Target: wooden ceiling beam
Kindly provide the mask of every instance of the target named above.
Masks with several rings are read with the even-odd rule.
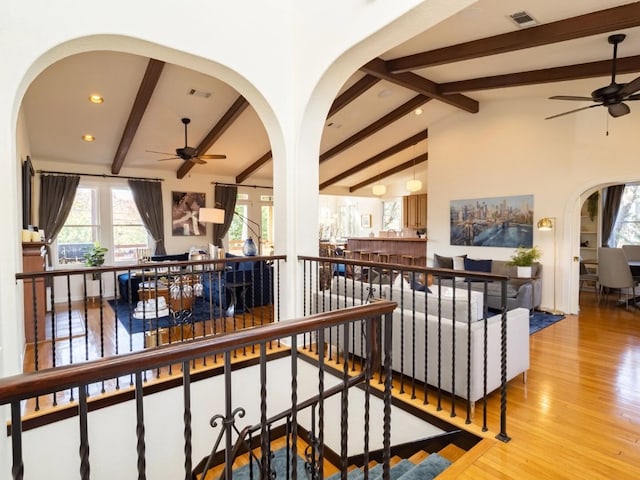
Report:
[[[366,127],[324,153],[320,155],[319,162],[322,163],[336,155],[374,134],[413,111],[420,106],[432,99],[423,95],[417,95],[394,110]]]
[[[350,194],[358,190],[371,184],[374,184],[382,179],[401,172],[405,170],[409,169],[428,160],[428,153],[424,153],[408,161],[398,165],[392,168],[387,170],[376,176],[363,181],[349,188]]]
[[[640,26],[640,1],[629,4],[611,8],[516,31],[406,56],[386,61],[389,72],[396,74],[441,65],[519,50],[544,45]]]
[[[206,153],[220,137],[236,120],[249,105],[248,101],[243,96],[239,96],[229,109],[225,112],[221,119],[214,126],[196,148],[197,153]],[[178,170],[177,175],[177,179],[182,179],[193,167],[196,163],[189,161],[185,161]]]
[[[332,116],[345,107],[381,80],[380,78],[370,75],[365,75],[353,85],[335,99],[328,114],[327,119],[331,118]],[[241,183],[248,178],[251,174],[259,169],[267,162],[272,159],[272,152],[270,150],[248,167],[236,177],[236,183]]]
[[[594,62],[523,72],[444,83],[439,86],[443,93],[454,93],[470,91],[476,91],[510,87],[532,85],[598,77],[611,75],[612,60]],[[640,56],[631,56],[633,57],[617,58],[616,73],[619,74],[640,72]]]
[[[388,69],[384,60],[377,58],[362,66],[360,70],[377,77],[403,87],[461,109],[471,113],[477,113],[479,109],[478,101],[460,94],[444,95],[440,92],[438,84],[418,75],[411,73],[392,74]]]
[[[330,108],[327,118],[329,118],[345,107],[380,81],[380,78],[366,74],[353,85],[335,99]]]
[[[258,159],[257,161],[253,163],[243,171],[236,177],[236,184],[240,184],[246,180],[252,173],[256,171],[260,168],[266,163],[272,159],[272,151],[269,151]]]
[[[355,174],[364,169],[372,166],[379,162],[408,148],[428,138],[428,132],[426,129],[425,131],[421,131],[414,135],[368,159],[330,179],[325,181],[320,184],[319,189],[322,190],[331,185],[336,183],[341,180]]]
[[[111,173],[115,175],[119,174],[134,138],[145,111],[152,96],[165,64],[165,62],[151,58],[148,62],[143,78],[140,85],[119,144],[113,159],[111,167]]]

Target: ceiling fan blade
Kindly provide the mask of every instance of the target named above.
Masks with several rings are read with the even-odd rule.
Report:
[[[625,97],[625,101],[629,101],[640,100],[640,94],[634,94],[630,96],[626,98]]]
[[[192,158],[188,160],[190,161],[197,164],[206,164],[207,162],[198,157],[192,157]]]
[[[203,155],[199,155],[198,158],[203,159],[226,159],[227,157],[226,155],[222,154],[207,154]]]
[[[156,153],[166,155],[174,155],[175,157],[175,154],[171,152],[164,152],[148,150],[145,150],[145,152],[152,153]]]
[[[608,106],[608,110],[610,115],[615,118],[626,115],[626,114],[630,113],[630,108],[625,104],[621,102],[622,103],[615,104]]]
[[[553,96],[549,97],[549,99],[560,100],[581,101],[590,101],[594,100],[590,97],[578,96],[568,96],[560,95],[558,96]]]
[[[175,160],[180,158],[181,157],[174,156],[172,157],[171,157],[159,159],[156,161],[162,161]]]
[[[640,77],[638,77],[629,83],[628,83],[620,90],[619,94],[621,99],[636,92],[636,91],[640,90]]]
[[[596,104],[595,104],[580,108],[572,110],[562,113],[547,117],[544,119],[551,119],[555,118],[569,114],[584,110],[603,105],[599,103],[598,103]]]

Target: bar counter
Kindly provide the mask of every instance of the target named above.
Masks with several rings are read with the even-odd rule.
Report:
[[[426,265],[427,245],[427,239],[414,237],[358,237],[347,239],[347,249],[353,252],[360,251],[365,251],[371,253],[373,257],[378,256],[375,254],[385,254],[389,255],[389,263],[407,263],[401,256],[412,256],[415,260],[415,265]],[[373,261],[378,261],[379,258],[372,258]]]

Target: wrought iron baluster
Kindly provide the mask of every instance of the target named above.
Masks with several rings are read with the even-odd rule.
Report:
[[[346,480],[347,476],[347,470],[348,466],[347,462],[348,458],[348,408],[349,404],[348,399],[349,392],[348,381],[349,377],[348,368],[348,362],[345,356],[343,364],[343,370],[342,374],[343,386],[341,394],[341,428],[340,432],[341,446],[341,476],[342,480]],[[338,327],[338,329],[342,328],[344,332],[343,348],[345,352],[348,351],[349,343],[349,331],[348,324],[345,323]]]
[[[383,401],[384,402],[383,413],[383,480],[390,480],[390,459],[391,437],[391,400],[392,378],[392,312],[384,315],[384,363],[385,377]]]
[[[291,419],[292,443],[292,451],[297,453],[297,431],[298,427],[297,416],[298,388],[298,381],[297,377],[298,373],[297,361],[298,357],[297,348],[297,336],[293,335],[291,338],[291,402],[292,406]],[[297,480],[297,464],[292,464],[292,479]],[[296,462],[296,455],[291,462]]]
[[[506,413],[507,399],[507,317],[506,298],[507,284],[503,279],[501,287],[502,304],[501,325],[501,370],[500,415],[500,433],[495,437],[507,443],[510,439],[506,431],[507,423]]]
[[[191,409],[191,394],[190,390],[191,386],[191,378],[188,360],[183,362],[183,406],[184,440],[185,442],[184,447],[185,461],[184,459],[185,473],[185,480],[191,480],[192,476],[192,433],[191,422],[192,418]]]
[[[80,433],[80,447],[79,451],[80,455],[80,472],[82,480],[88,480],[90,476],[89,449],[88,429],[87,414],[88,416],[87,394],[87,385],[79,385],[79,399],[78,410]]]
[[[144,413],[144,406],[143,377],[140,371],[135,371],[135,392],[136,414],[136,425],[137,447],[137,460],[138,480],[146,480],[146,451],[145,436]]]
[[[22,480],[24,476],[24,466],[22,454],[22,426],[20,401],[15,401],[11,403],[11,426],[12,452],[12,476],[14,480]]]

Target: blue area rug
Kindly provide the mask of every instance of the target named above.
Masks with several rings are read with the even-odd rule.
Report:
[[[529,331],[530,335],[551,325],[565,318],[565,315],[556,315],[543,312],[535,312],[530,316],[529,325],[530,323]]]
[[[186,314],[182,314],[175,317],[172,315],[165,316],[155,319],[137,319],[132,317],[130,322],[130,314],[135,305],[130,307],[127,303],[118,302],[115,300],[108,300],[109,304],[114,311],[120,323],[129,334],[139,333],[145,331],[158,328],[163,328],[184,323],[198,322],[215,318],[217,319],[221,317],[220,310],[217,306],[213,305],[210,306],[208,301],[203,298],[199,297],[193,301],[191,315]]]

